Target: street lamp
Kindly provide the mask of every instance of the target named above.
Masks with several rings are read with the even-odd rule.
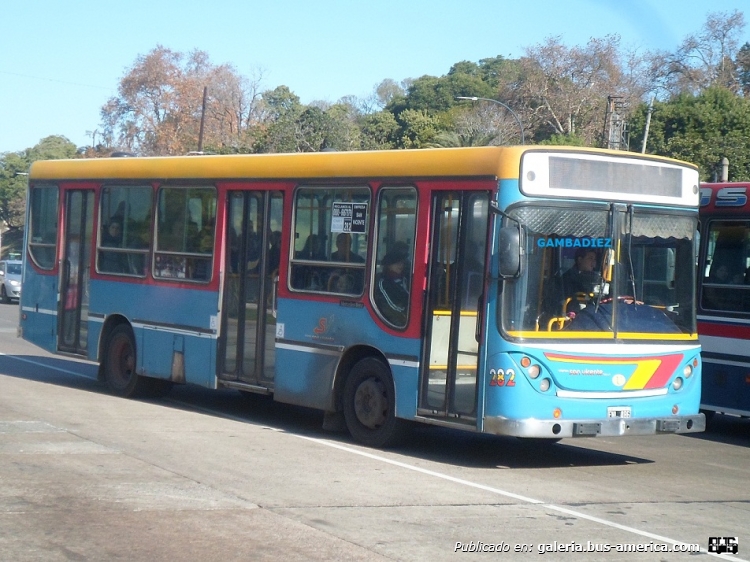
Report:
[[[494,99],[473,96],[469,97],[465,96],[458,96],[455,98],[459,100],[480,101],[486,101],[494,103],[499,105],[506,109],[515,119],[520,129],[521,137],[521,144],[524,145],[525,141],[524,129],[521,121],[519,117],[509,106],[504,103]]]

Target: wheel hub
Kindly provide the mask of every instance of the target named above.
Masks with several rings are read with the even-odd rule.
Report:
[[[365,426],[371,429],[375,429],[381,426],[385,421],[387,417],[388,404],[385,389],[380,381],[374,378],[370,378],[362,382],[357,389],[354,402],[355,412],[358,420]]]

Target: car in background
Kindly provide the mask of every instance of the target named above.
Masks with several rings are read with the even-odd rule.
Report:
[[[21,289],[22,261],[18,260],[8,260],[4,261],[0,261],[0,301],[7,304],[13,300],[19,301],[20,297]]]

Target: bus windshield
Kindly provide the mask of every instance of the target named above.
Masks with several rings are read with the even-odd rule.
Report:
[[[508,213],[522,225],[523,265],[519,276],[503,282],[501,323],[503,331],[511,338],[567,338],[584,337],[638,339],[653,339],[657,333],[667,339],[685,339],[696,332],[694,317],[694,279],[696,218],[687,215],[614,204],[582,207],[520,206]]]

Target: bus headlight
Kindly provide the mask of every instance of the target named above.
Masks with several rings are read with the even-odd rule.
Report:
[[[677,377],[673,382],[673,386],[674,390],[679,390],[682,388],[683,384],[683,380],[681,377]]]
[[[542,392],[545,392],[549,390],[551,382],[550,379],[546,378],[541,380],[539,387]]]
[[[539,365],[535,364],[529,367],[527,371],[528,375],[533,379],[536,379],[539,375],[541,371]]]
[[[686,377],[684,378],[688,378],[692,375],[693,371],[693,367],[689,364],[683,368],[683,375]]]

